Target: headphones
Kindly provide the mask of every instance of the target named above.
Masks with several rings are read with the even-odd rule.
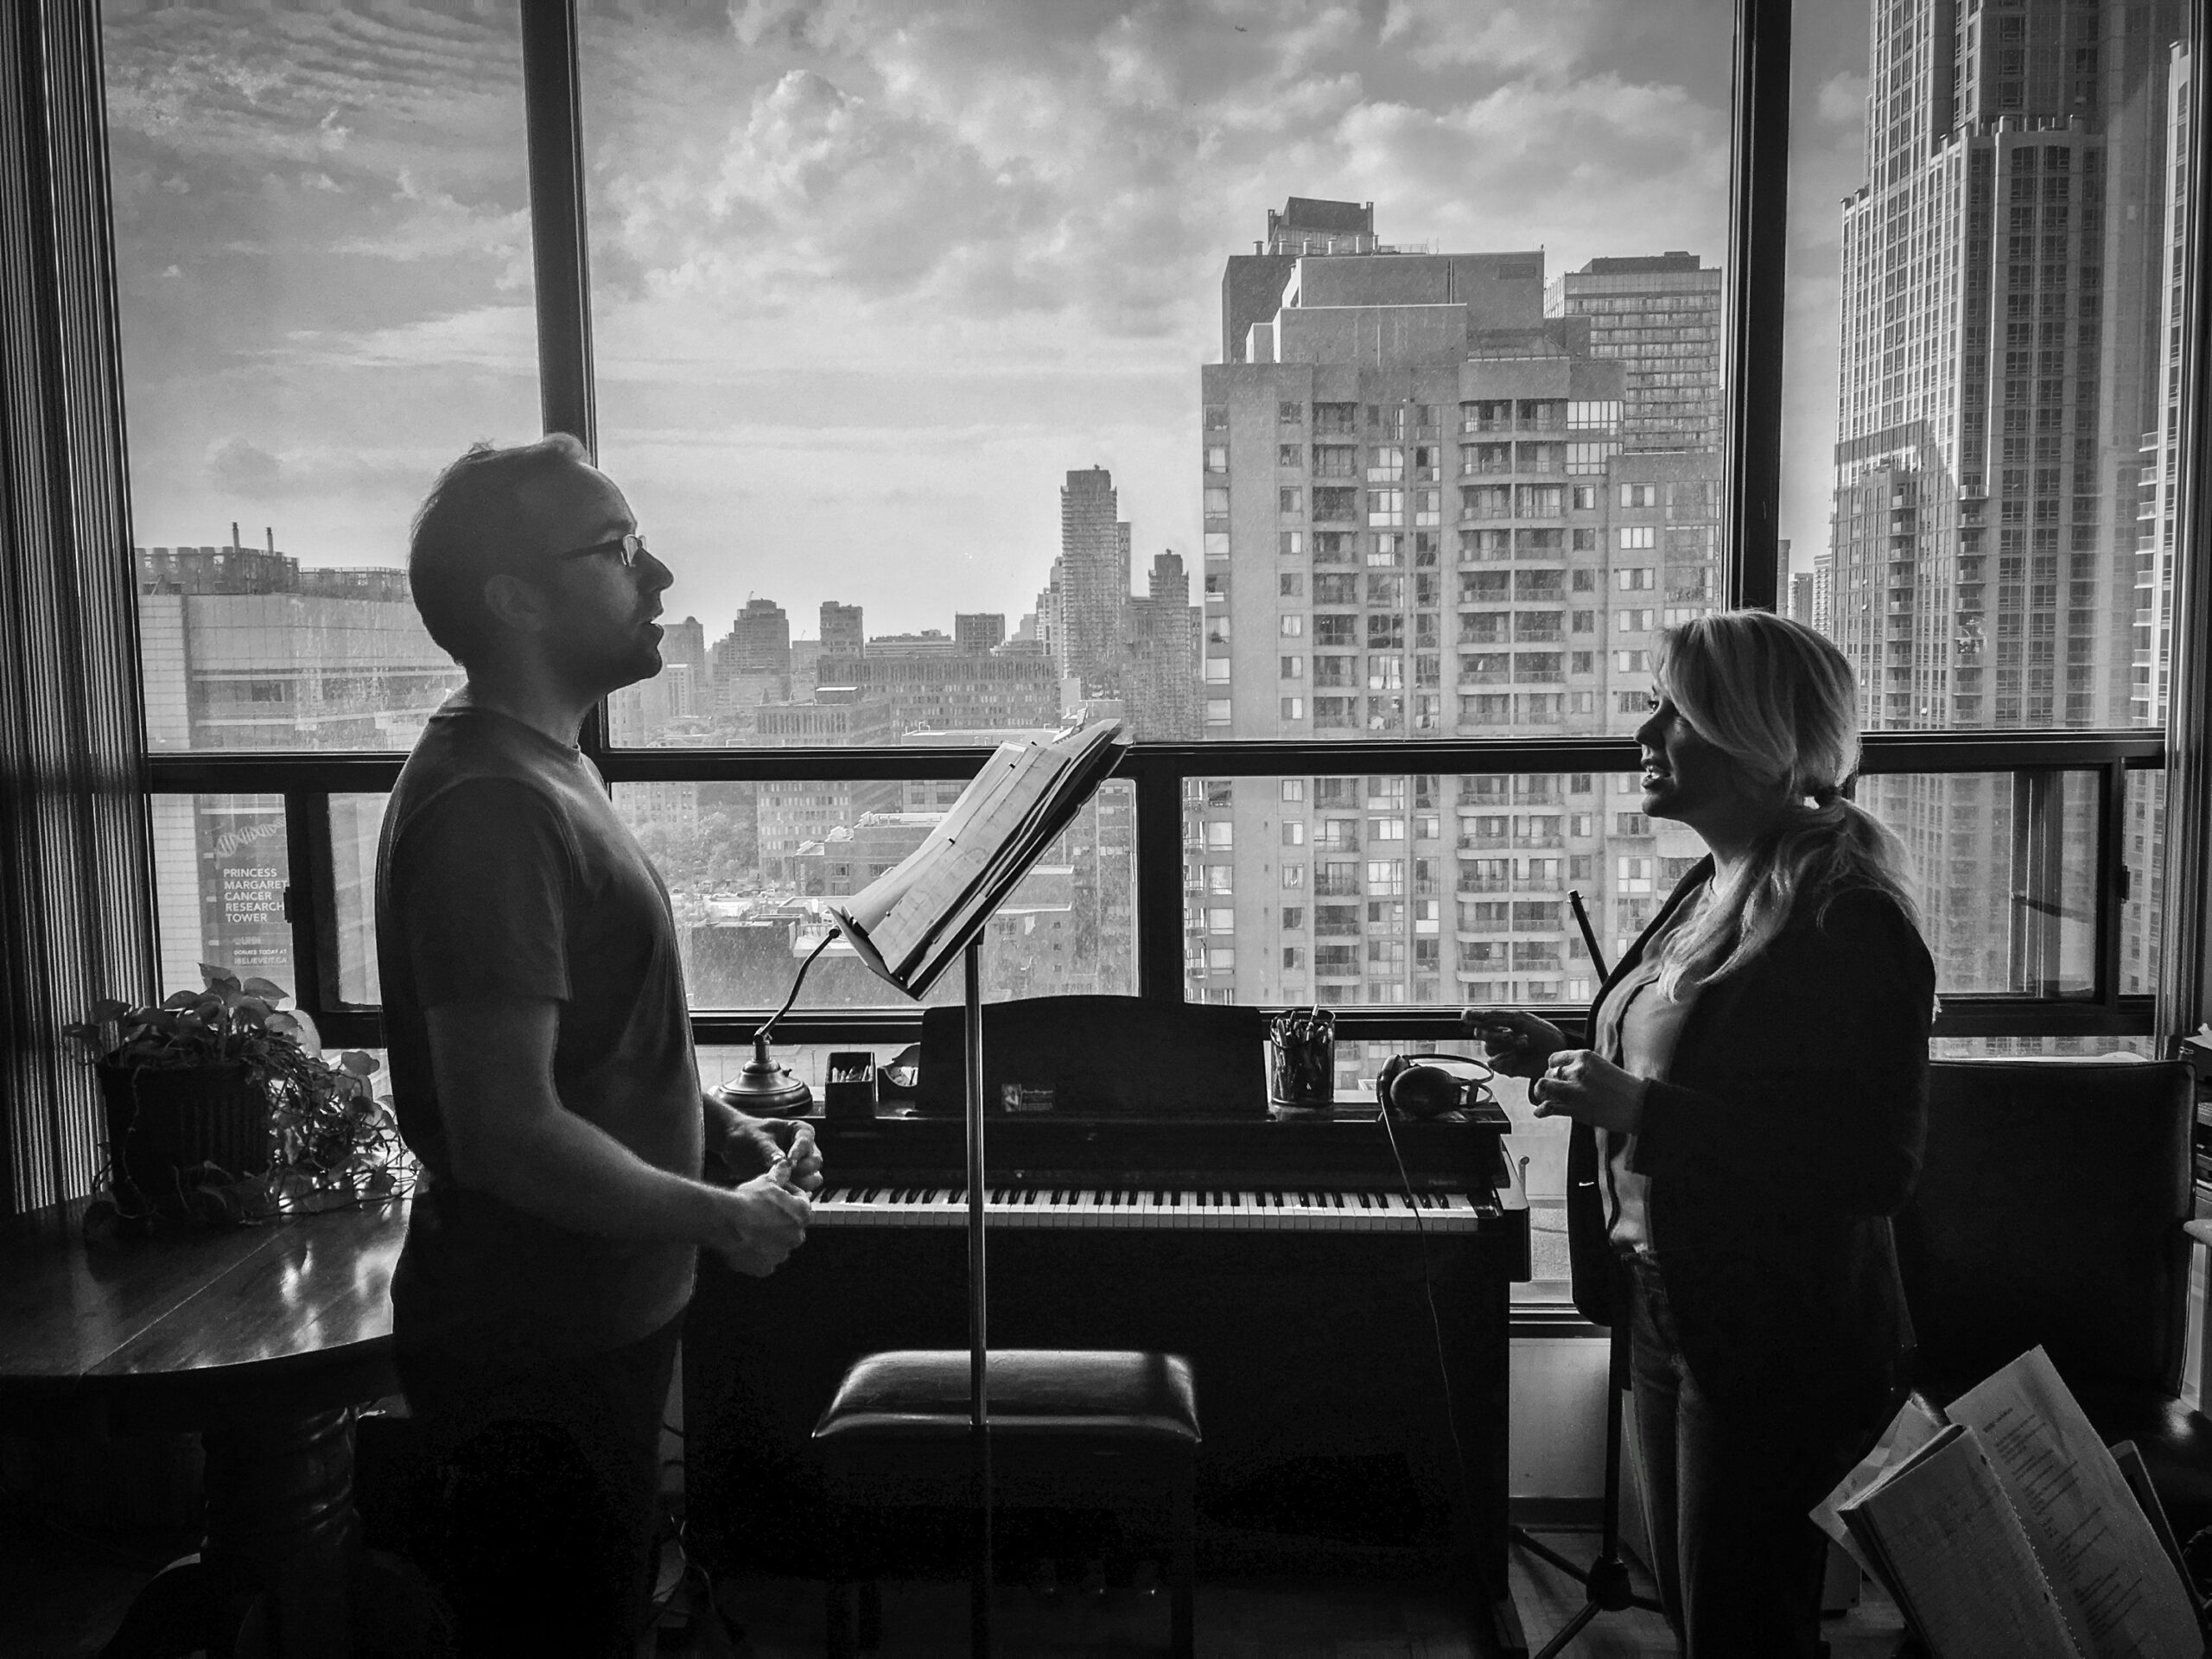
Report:
[[[1414,1056],[1398,1055],[1390,1058],[1376,1081],[1377,1100],[1385,1109],[1410,1118],[1425,1119],[1493,1099],[1487,1084],[1495,1074],[1489,1064],[1470,1058],[1433,1055]]]

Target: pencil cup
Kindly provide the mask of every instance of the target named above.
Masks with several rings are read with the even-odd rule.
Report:
[[[1290,1108],[1327,1109],[1334,1103],[1333,1033],[1325,1027],[1274,1036],[1270,1043],[1270,1098],[1274,1104]]]

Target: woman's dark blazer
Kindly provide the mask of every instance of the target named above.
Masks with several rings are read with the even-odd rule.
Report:
[[[1689,1372],[1719,1409],[1745,1413],[1805,1397],[1827,1380],[1845,1387],[1889,1364],[1912,1344],[1889,1219],[1914,1189],[1924,1150],[1929,1038],[1934,1004],[1934,965],[1912,922],[1891,898],[1869,888],[1802,894],[1783,930],[1752,963],[1698,992],[1664,1075],[1649,1082],[1633,1166],[1649,1179],[1649,1231]],[[1595,1131],[1578,1122],[1569,1142],[1568,1219],[1575,1301],[1586,1317],[1610,1325],[1618,1287],[1608,1242]],[[1709,857],[1693,868],[1606,982],[1607,988],[1640,960],[1646,942],[1713,871]]]

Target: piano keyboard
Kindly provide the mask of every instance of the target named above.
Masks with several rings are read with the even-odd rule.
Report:
[[[1382,1232],[1471,1231],[1497,1218],[1495,1205],[1475,1204],[1464,1192],[1417,1194],[1418,1215],[1404,1193],[1311,1189],[1105,1189],[1001,1187],[990,1189],[985,1203],[988,1226],[1031,1228]],[[876,1185],[829,1187],[814,1200],[813,1225],[828,1227],[964,1226],[969,1217],[965,1188]]]

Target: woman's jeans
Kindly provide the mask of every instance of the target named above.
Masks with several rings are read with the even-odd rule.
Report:
[[[1827,1540],[1807,1516],[1855,1463],[1878,1433],[1891,1395],[1889,1369],[1863,1378],[1806,1377],[1802,1388],[1752,1417],[1719,1412],[1684,1363],[1657,1262],[1647,1253],[1622,1253],[1633,1293],[1631,1325],[1633,1396],[1656,1573],[1669,1618],[1684,1637],[1686,1659],[1796,1659],[1815,1655]]]

